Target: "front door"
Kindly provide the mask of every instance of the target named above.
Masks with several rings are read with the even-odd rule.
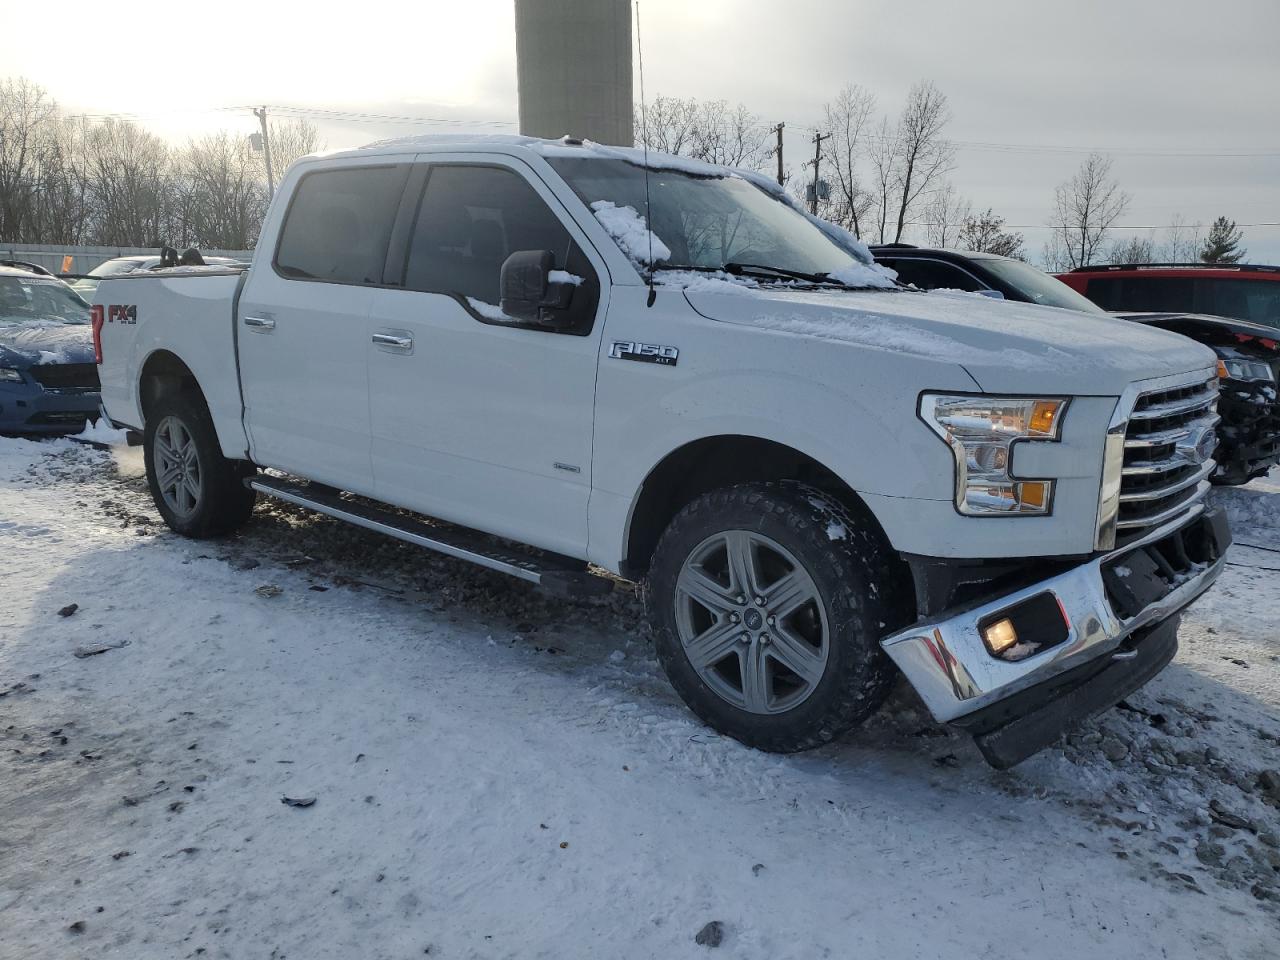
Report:
[[[374,290],[367,328],[373,472],[378,498],[451,521],[571,555],[585,555],[596,369],[603,312],[600,280],[605,269],[555,197],[521,162],[489,155],[472,160],[434,158],[410,180],[421,193],[405,236],[402,288]],[[557,326],[523,325],[504,316],[500,308],[499,280],[502,263],[513,251],[550,250],[557,268],[578,280],[570,303]]]
[[[254,461],[345,489],[372,493],[366,325],[375,285],[381,282],[391,230],[409,169],[408,164],[390,165],[383,163],[348,165],[304,174],[295,188],[273,259],[259,258],[247,282],[236,315],[246,425]]]

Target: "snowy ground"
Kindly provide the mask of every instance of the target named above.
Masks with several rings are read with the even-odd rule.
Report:
[[[550,600],[520,584],[292,509],[264,508],[243,535],[218,543],[190,543],[165,532],[146,497],[136,451],[0,439],[0,959],[111,956],[115,958],[695,957],[709,952],[693,936],[712,919],[724,923],[723,955],[738,958],[1275,957],[1280,925],[1280,781],[1263,772],[1280,770],[1280,484],[1268,480],[1225,494],[1239,541],[1222,582],[1188,614],[1179,659],[1145,690],[1059,746],[1004,774],[987,769],[969,742],[931,724],[905,689],[869,728],[812,755],[770,757],[713,735],[685,711],[659,673],[629,594],[582,606]],[[284,806],[283,797],[316,799],[310,808]]]

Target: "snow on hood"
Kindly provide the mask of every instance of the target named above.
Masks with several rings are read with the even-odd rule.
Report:
[[[684,297],[697,312],[711,319],[962,365],[985,391],[1034,394],[1119,395],[1132,381],[1202,369],[1215,363],[1213,352],[1183,337],[1111,317],[972,296],[904,291],[791,290],[762,286],[742,294],[686,287]]]
[[[0,358],[8,365],[31,365],[93,362],[92,327],[88,324],[68,324],[55,321],[26,321],[16,324],[0,322]]]

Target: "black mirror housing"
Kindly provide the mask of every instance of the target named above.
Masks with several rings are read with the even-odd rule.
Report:
[[[500,276],[500,307],[503,313],[517,321],[554,326],[564,326],[570,321],[560,313],[568,307],[572,298],[574,285],[570,283],[552,282],[549,277],[555,266],[553,253],[545,250],[514,251],[502,264]]]

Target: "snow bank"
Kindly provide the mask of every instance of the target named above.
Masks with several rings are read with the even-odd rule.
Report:
[[[591,208],[597,219],[626,255],[643,270],[659,261],[671,259],[671,251],[648,227],[645,221],[634,208],[627,206],[620,207],[608,200],[600,200],[591,204]]]
[[[106,417],[102,417],[97,420],[87,424],[84,430],[75,435],[75,439],[112,446],[123,445],[127,444],[127,430],[113,428]]]

